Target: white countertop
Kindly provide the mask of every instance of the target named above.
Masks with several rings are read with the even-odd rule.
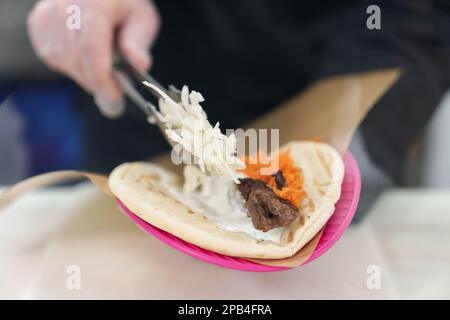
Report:
[[[56,188],[38,191],[25,196],[0,214],[0,298],[128,298],[152,298],[259,299],[354,298],[358,299],[409,298],[450,298],[450,250],[450,191],[419,191],[397,190],[386,193],[379,201],[368,218],[361,224],[350,228],[331,251],[307,266],[283,272],[262,274],[227,270],[198,261],[168,247],[140,230],[117,209],[113,200],[86,184],[73,187]],[[74,290],[67,289],[67,268],[72,265],[80,266],[82,288]],[[381,289],[367,289],[367,268],[371,265],[378,265],[381,271]]]

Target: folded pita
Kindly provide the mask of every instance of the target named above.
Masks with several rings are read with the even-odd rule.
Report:
[[[302,171],[307,198],[299,208],[299,217],[288,226],[277,228],[266,233],[258,230],[251,230],[248,226],[250,218],[243,212],[234,229],[230,227],[230,223],[224,227],[223,221],[226,217],[226,212],[220,215],[212,212],[217,209],[211,208],[207,209],[196,206],[188,194],[183,193],[182,179],[174,174],[154,164],[139,162],[122,164],[113,171],[109,178],[109,186],[114,195],[131,211],[145,221],[186,241],[213,252],[235,257],[269,259],[278,259],[292,256],[313,238],[322,228],[334,212],[335,204],[339,200],[344,173],[344,165],[341,157],[336,150],[326,144],[307,141],[296,141],[283,146],[280,151],[288,150],[293,161]],[[240,228],[241,224],[247,228]]]

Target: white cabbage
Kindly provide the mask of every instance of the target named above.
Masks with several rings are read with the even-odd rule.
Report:
[[[188,86],[183,86],[181,93],[181,100],[178,104],[168,97],[159,101],[159,112],[157,111],[157,116],[162,123],[164,123],[167,136],[175,143],[181,145],[184,151],[191,155],[191,159],[197,164],[202,172],[217,176],[227,176],[236,183],[239,183],[236,170],[245,168],[245,164],[237,156],[237,142],[234,134],[227,136],[221,133],[218,122],[213,126],[209,123],[206,113],[199,104],[205,100],[200,93],[195,91],[189,92]]]

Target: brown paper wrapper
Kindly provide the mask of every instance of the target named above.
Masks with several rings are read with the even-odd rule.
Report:
[[[248,127],[259,129],[264,129],[280,128],[280,145],[295,140],[320,140],[334,146],[342,155],[347,149],[355,131],[368,112],[396,81],[400,75],[400,69],[387,69],[361,73],[336,76],[320,80],[309,87],[304,91],[286,102],[279,107],[250,123]]]
[[[112,196],[112,194],[108,186],[108,178],[107,176],[94,173],[70,170],[60,171],[51,172],[32,177],[16,184],[2,193],[0,197],[0,210],[1,210],[10,204],[19,197],[25,193],[34,189],[53,185],[63,183],[85,179],[89,179],[92,183],[105,193]]]
[[[286,102],[279,107],[250,123],[247,127],[258,129],[280,129],[280,146],[292,140],[314,140],[318,139],[331,145],[337,149],[341,155],[347,150],[355,131],[368,112],[400,76],[400,69],[386,69],[361,73],[336,76],[317,81],[301,93]],[[113,195],[108,187],[107,177],[95,173],[75,171],[58,171],[44,174],[22,181],[4,192],[0,197],[0,210],[9,204],[22,194],[32,189],[74,180],[88,179],[106,194]],[[293,256],[285,259],[247,259],[261,264],[273,266],[288,267],[297,267],[307,261],[314,251],[319,241],[323,230],[321,230],[311,241]],[[166,166],[171,167],[169,157],[160,157],[154,160]]]
[[[313,84],[303,92],[288,101],[276,109],[249,124],[249,128],[265,129],[279,128],[281,123],[280,136],[280,145],[295,140],[319,140],[328,143],[338,150],[341,155],[345,153],[357,128],[370,110],[376,103],[392,86],[399,78],[401,70],[396,68],[330,77],[319,81]],[[252,261],[266,265],[285,267],[297,267],[306,262],[313,253],[323,232],[323,228],[311,241],[293,256],[288,258],[272,260],[262,259],[250,259]]]

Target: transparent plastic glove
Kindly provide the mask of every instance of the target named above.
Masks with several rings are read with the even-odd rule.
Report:
[[[42,0],[37,2],[28,17],[27,26],[32,45],[37,54],[49,67],[70,77],[88,92],[92,94],[102,114],[110,118],[117,118],[124,112],[124,101],[123,94],[113,76],[113,45],[116,40],[121,51],[135,67],[145,72],[151,67],[152,61],[149,50],[159,30],[160,22],[159,15],[151,0]],[[79,11],[79,26],[73,22],[77,15]]]

